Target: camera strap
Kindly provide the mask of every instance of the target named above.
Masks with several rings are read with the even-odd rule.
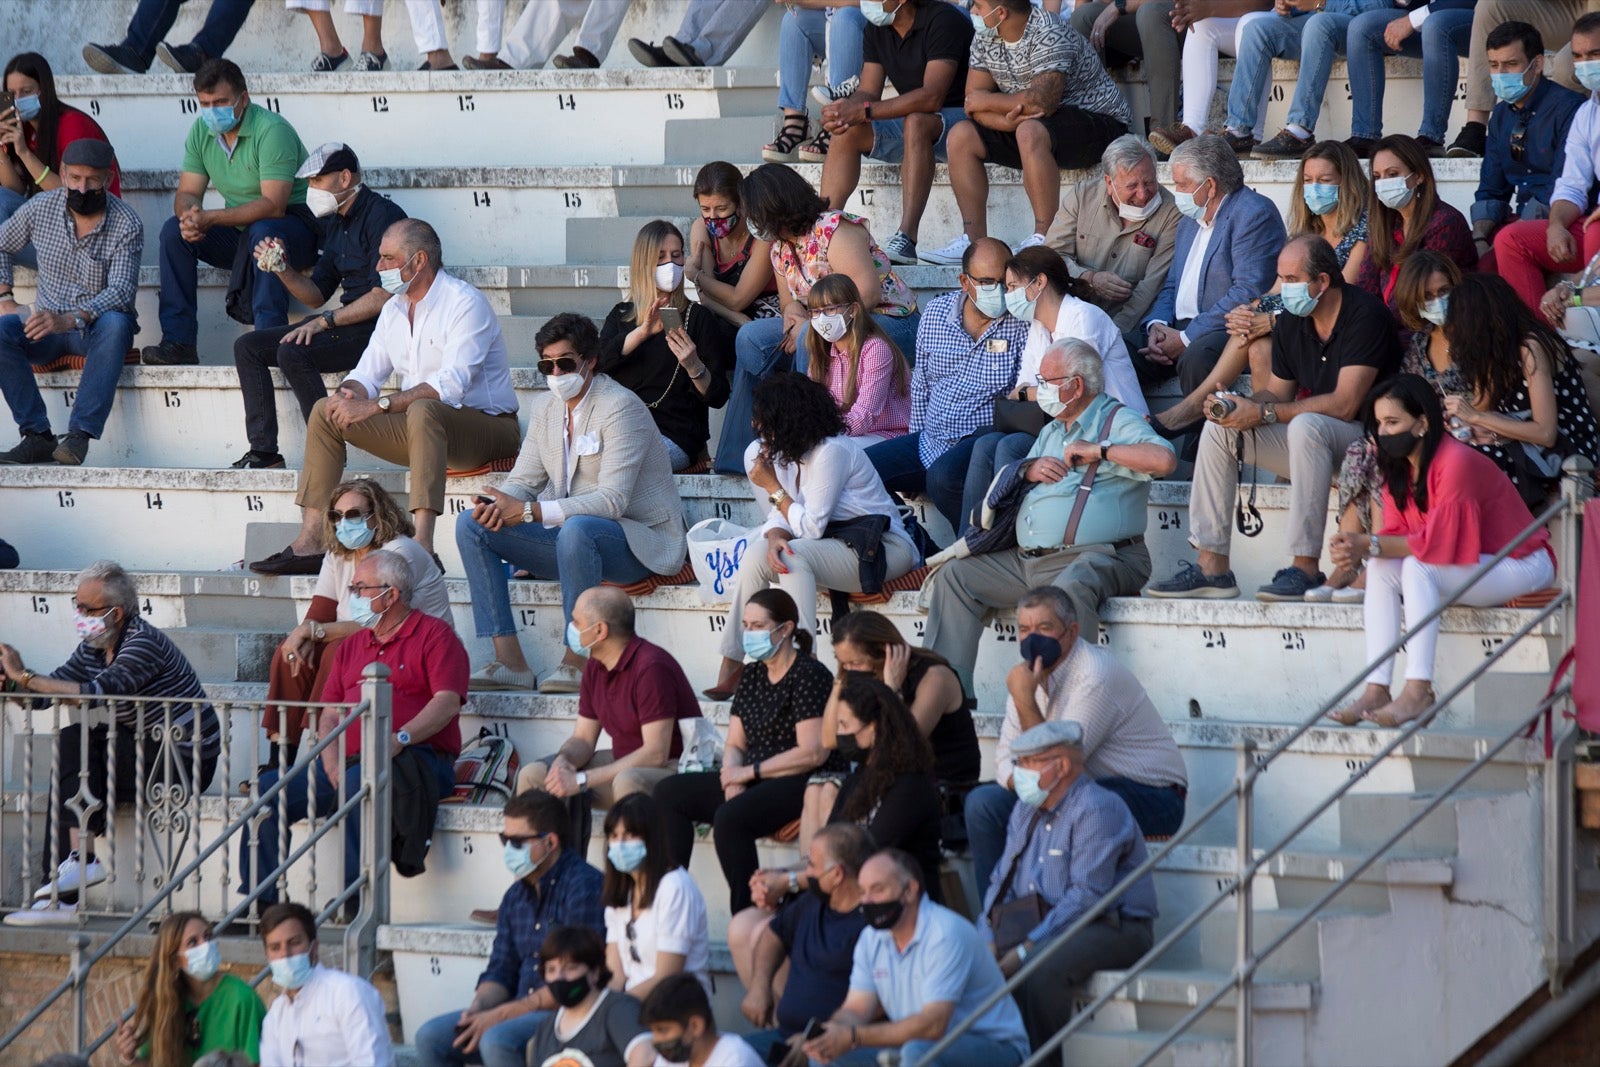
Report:
[[[1237,432],[1235,444],[1236,464],[1236,526],[1242,536],[1254,538],[1262,532],[1264,524],[1256,503],[1258,485],[1256,468],[1252,467],[1248,501],[1243,494],[1243,486],[1245,462],[1245,432]],[[1256,433],[1253,428],[1249,433],[1253,452],[1256,445]]]

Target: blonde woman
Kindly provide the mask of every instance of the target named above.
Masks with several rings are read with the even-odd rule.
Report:
[[[705,456],[709,434],[709,409],[722,407],[729,395],[727,368],[732,362],[734,334],[731,323],[687,298],[683,290],[685,245],[682,233],[670,221],[654,220],[643,226],[635,240],[631,260],[629,299],[612,308],[601,330],[598,370],[641,397],[664,440],[673,471],[683,471]]]
[[[826,386],[841,410],[848,436],[879,441],[907,434],[910,418],[909,369],[903,354],[872,316],[864,313],[858,289],[847,274],[832,274],[817,281],[806,298],[811,320],[805,341],[810,379]]]
[[[114,1040],[122,1064],[149,1064],[155,1067],[187,1067],[199,1057],[217,1051],[242,1053],[253,1063],[259,1062],[259,1039],[266,1008],[254,990],[236,976],[220,973],[220,954],[208,920],[198,912],[186,911],[167,916],[156,932],[154,949],[147,964],[134,1015],[117,1030]]]
[[[268,706],[263,710],[263,726],[273,747],[263,768],[278,768],[281,745],[284,765],[294,763],[300,736],[308,721],[304,708],[279,708],[272,701],[306,702],[318,699],[339,642],[362,629],[366,622],[353,616],[346,589],[360,560],[377,548],[396,552],[408,562],[415,588],[411,603],[415,608],[453,625],[447,588],[438,559],[415,540],[411,519],[382,487],[367,478],[345,481],[333,490],[324,522],[323,540],[328,546],[305,619],[289,633],[274,654],[269,670]]]

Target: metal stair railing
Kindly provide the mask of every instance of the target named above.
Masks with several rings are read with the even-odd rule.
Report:
[[[1323,912],[1327,905],[1518,738],[1531,735],[1543,718],[1549,731],[1545,764],[1544,930],[1543,949],[1552,988],[1557,987],[1574,954],[1574,903],[1570,886],[1574,879],[1571,786],[1572,729],[1555,739],[1548,715],[1571,696],[1570,685],[1556,686],[1510,730],[1495,740],[1379,846],[1369,850],[1287,928],[1258,951],[1253,944],[1253,878],[1385,759],[1403,748],[1452,701],[1544,623],[1560,613],[1564,640],[1573,635],[1579,507],[1593,494],[1593,467],[1577,456],[1565,462],[1561,494],[1498,553],[1483,561],[1456,592],[1411,627],[1303,722],[1258,756],[1256,740],[1247,737],[1238,747],[1238,768],[1232,788],[1225,790],[1063,932],[1030,952],[1026,962],[998,989],[928,1049],[918,1064],[931,1064],[1005,997],[1010,996],[1071,939],[1107,914],[1123,895],[1232,802],[1236,803],[1236,873],[1212,896],[1159,940],[1108,988],[1076,1011],[1066,1025],[1032,1053],[1022,1067],[1040,1067],[1071,1036],[1083,1028],[1097,1010],[1119,996],[1204,919],[1230,898],[1237,898],[1236,962],[1232,974],[1167,1030],[1133,1067],[1144,1067],[1172,1045],[1231,992],[1236,993],[1234,1055],[1237,1067],[1254,1067],[1251,985],[1264,960]],[[1450,608],[1491,569],[1555,520],[1561,520],[1564,554],[1560,593],[1489,653],[1484,660],[1415,718],[1271,846],[1257,851],[1252,844],[1255,781],[1362,683],[1372,668],[1398,653],[1410,639]],[[1557,792],[1564,780],[1570,789],[1564,794]]]
[[[389,917],[390,805],[392,698],[388,667],[376,662],[364,668],[361,703],[354,705],[314,705],[325,710],[346,712],[340,720],[308,750],[294,772],[311,776],[313,763],[331,748],[342,756],[350,729],[361,731],[361,785],[353,791],[345,791],[341,775],[337,807],[314,824],[304,840],[268,873],[256,872],[256,885],[213,926],[219,932],[247,913],[263,894],[277,889],[280,879],[327,835],[344,830],[346,820],[360,818],[362,826],[359,875],[320,910],[319,925],[359,894],[358,912],[346,928],[343,945],[345,970],[368,976],[377,966],[376,931]],[[278,804],[295,777],[282,773],[279,780],[246,805],[215,839],[197,848],[197,854],[89,954],[90,935],[80,928],[69,935],[70,973],[5,1034],[0,1036],[2,1054],[63,997],[72,993],[72,1033],[75,1052],[89,1057],[113,1036],[118,1026],[133,1015],[132,1005],[92,1040],[88,1039],[87,995],[90,971],[131,934],[137,933],[163,905],[170,914],[172,898],[212,855],[234,844],[271,805]],[[262,967],[250,984],[258,984],[269,971]],[[79,889],[80,902],[89,888]],[[25,805],[24,822],[32,816]]]

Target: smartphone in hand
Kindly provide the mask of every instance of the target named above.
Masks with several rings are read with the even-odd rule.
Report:
[[[658,316],[665,331],[669,332],[683,328],[683,315],[679,309],[669,306],[664,306],[658,310]]]

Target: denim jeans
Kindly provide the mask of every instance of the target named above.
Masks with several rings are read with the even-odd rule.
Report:
[[[645,580],[652,572],[633,556],[619,522],[590,515],[571,515],[557,528],[547,528],[540,523],[520,524],[494,532],[474,521],[470,510],[458,515],[456,537],[470,589],[475,630],[480,639],[516,634],[516,627],[511,610],[505,562],[528,570],[536,580],[560,580],[563,603],[563,621],[571,621],[573,604],[581,593],[605,581],[629,583]]]
[[[866,453],[887,489],[898,494],[925,494],[954,530],[959,531],[962,483],[973,441],[972,435],[961,439],[925,469],[919,455],[920,431],[869,446]]]
[[[981,898],[986,894],[990,885],[994,869],[1003,854],[1011,812],[1017,802],[1016,794],[998,783],[984,783],[969,792],[964,803],[964,814],[976,883]]]
[[[1382,8],[1399,15],[1387,0],[1354,0],[1354,11],[1313,13],[1253,20],[1242,31],[1240,52],[1228,98],[1227,127],[1236,130],[1252,130],[1261,117],[1256,113],[1270,77],[1272,58],[1297,59],[1300,63],[1296,86],[1286,122],[1312,132],[1318,119],[1335,55],[1345,54],[1348,27],[1358,12]]]
[[[22,194],[0,186],[0,223],[4,223],[27,201]],[[37,269],[37,256],[33,246],[30,242],[17,252],[10,254],[13,264],[25,266],[31,269]]]
[[[1383,40],[1385,27],[1404,14],[1391,6],[1362,13],[1352,20],[1347,31],[1347,54],[1353,114],[1351,136],[1372,139],[1382,137],[1382,108],[1385,83],[1384,57],[1390,53],[1423,58],[1423,111],[1419,135],[1443,143],[1460,72],[1458,58],[1468,56],[1473,12],[1469,9],[1447,9],[1430,14],[1420,30],[1406,39],[1398,53],[1389,52]]]
[[[68,423],[67,432],[82,432],[98,440],[113,405],[125,357],[137,327],[132,313],[112,312],[102,314],[85,330],[54,334],[33,342],[24,335],[23,320],[19,315],[0,316],[0,389],[21,432],[47,434],[51,430],[47,411],[32,368],[69,354],[86,356],[86,361]]]
[[[1015,1047],[968,1033],[960,1037],[936,1059],[927,1063],[925,1067],[1012,1067],[1022,1062],[1024,1058]],[[877,1067],[879,1048],[857,1048],[832,1061],[833,1067]],[[913,1040],[900,1047],[900,1063],[908,1065],[925,1063],[923,1059],[936,1042],[929,1040]]]
[[[725,64],[763,17],[771,5],[761,2],[752,3],[747,0],[691,0],[674,39],[692,46],[707,67],[719,67]]]
[[[840,7],[826,10],[792,8],[786,11],[780,24],[779,45],[779,107],[785,110],[807,112],[807,91],[814,59],[825,58],[827,62],[827,85],[835,87],[860,74],[862,65],[862,36],[865,19],[858,7]]]
[[[957,529],[958,536],[964,533],[972,515],[981,507],[996,472],[1008,464],[1024,458],[1035,443],[1036,437],[1023,433],[979,432],[970,449],[969,460],[965,466],[965,477],[961,502],[962,527]]]
[[[156,46],[162,41],[176,20],[182,0],[139,0],[123,42],[138,53],[146,68],[154,58]],[[219,57],[223,55],[248,16],[253,0],[211,0],[202,28],[191,41],[208,57]]]
[[[528,1042],[532,1040],[541,1024],[551,1012],[531,1012],[517,1016],[491,1028],[484,1033],[474,1054],[466,1056],[452,1046],[456,1033],[456,1024],[461,1012],[457,1010],[435,1017],[419,1028],[415,1036],[416,1050],[424,1067],[453,1067],[464,1064],[483,1064],[487,1067],[524,1067]]]
[[[182,238],[176,216],[167,218],[159,238],[160,291],[159,314],[163,340],[193,345],[197,338],[197,279],[199,262],[231,269],[239,241],[245,240],[252,249],[265,237],[282,238],[290,265],[297,269],[307,269],[316,258],[316,238],[306,224],[293,215],[253,222],[244,233],[230,226],[214,226],[193,243]],[[251,263],[255,272],[252,303],[254,329],[263,330],[286,325],[289,294],[277,276],[257,270]]]

